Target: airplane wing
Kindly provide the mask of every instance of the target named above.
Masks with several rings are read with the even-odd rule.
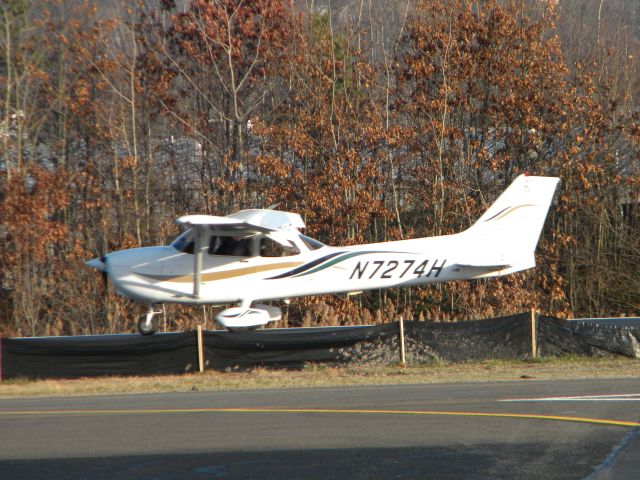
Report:
[[[275,241],[285,246],[290,245],[286,237],[287,233],[305,227],[304,223],[298,214],[274,210],[256,209],[252,210],[244,210],[224,217],[209,215],[187,215],[177,218],[176,223],[192,228],[195,235],[194,256],[194,271],[193,298],[199,298],[203,257],[203,249],[207,240],[207,236],[212,233],[219,236],[231,236],[248,237],[260,234],[267,234]]]
[[[203,251],[209,234],[213,233],[220,236],[237,236],[244,237],[256,235],[262,233],[272,233],[272,229],[260,225],[256,225],[239,219],[208,215],[188,215],[177,218],[176,223],[190,227],[193,231],[195,235],[194,256],[194,265],[193,298],[199,298],[203,260]]]
[[[231,236],[249,236],[261,233],[271,233],[274,229],[233,218],[209,215],[187,215],[177,218],[176,223],[190,227],[195,229],[196,233],[208,231],[222,236],[226,235]]]
[[[192,227],[207,229],[220,235],[245,235],[249,236],[253,234],[295,230],[306,227],[300,215],[294,213],[274,210],[258,209],[252,209],[250,210],[244,210],[224,217],[209,215],[188,215],[180,217],[176,220],[177,223]]]
[[[287,231],[292,230],[297,230],[306,227],[300,215],[295,213],[268,209],[248,209],[229,215],[225,218],[245,221],[249,224],[259,226],[273,230]]]

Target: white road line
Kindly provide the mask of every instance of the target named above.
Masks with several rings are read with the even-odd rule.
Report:
[[[600,395],[571,396],[557,397],[522,398],[502,399],[497,400],[500,402],[629,402],[640,401],[640,393],[635,394],[622,394]]]

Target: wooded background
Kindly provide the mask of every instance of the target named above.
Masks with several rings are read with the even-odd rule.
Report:
[[[640,307],[640,6],[636,0],[344,0],[306,1],[268,0],[116,1],[107,2],[4,0],[0,7],[0,335],[74,334],[130,331],[144,308],[116,296],[83,261],[113,250],[168,242],[179,233],[173,219],[187,213],[224,215],[240,209],[272,206],[302,214],[310,235],[328,244],[350,244],[452,233],[467,228],[519,173],[560,176],[562,180],[537,252],[538,268],[504,278],[369,293],[351,298],[335,296],[293,300],[280,326],[375,323],[399,317],[446,321],[509,314],[536,306],[546,313],[562,317],[639,315]],[[169,329],[193,328],[196,319],[212,318],[213,308],[166,306],[166,324]]]

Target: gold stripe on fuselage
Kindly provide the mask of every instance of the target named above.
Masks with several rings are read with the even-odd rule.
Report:
[[[301,265],[305,262],[281,262],[279,263],[258,265],[234,269],[206,273],[202,273],[200,281],[204,282],[229,279],[240,276],[285,268],[293,268]],[[138,272],[133,272],[139,275],[161,282],[186,283],[191,283],[194,281],[193,274],[170,276],[172,275],[162,275],[150,274]]]

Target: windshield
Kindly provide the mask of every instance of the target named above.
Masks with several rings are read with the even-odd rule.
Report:
[[[317,240],[314,239],[303,234],[299,234],[300,238],[307,247],[310,250],[314,250],[319,249],[325,246],[325,245]]]
[[[194,250],[194,245],[195,241],[194,236],[192,229],[188,229],[176,238],[170,245],[177,250],[181,252],[186,253],[193,254]]]

